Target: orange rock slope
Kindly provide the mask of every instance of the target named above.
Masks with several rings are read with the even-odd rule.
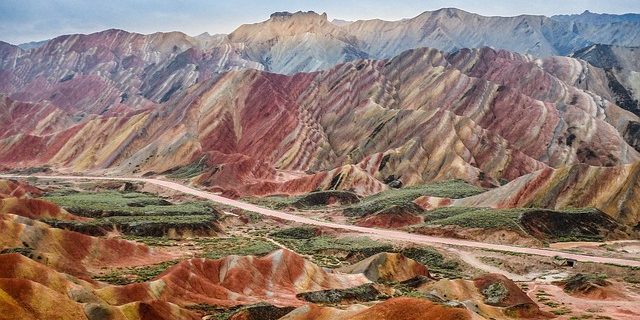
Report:
[[[380,253],[351,266],[338,270],[324,269],[289,250],[279,249],[263,257],[245,256],[229,256],[215,260],[196,258],[185,260],[171,267],[151,281],[120,286],[100,283],[89,278],[98,271],[128,266],[147,265],[174,258],[141,244],[117,239],[98,238],[50,227],[45,223],[23,216],[3,212],[0,216],[0,282],[0,319],[45,319],[50,318],[93,319],[199,319],[202,315],[188,308],[205,305],[227,308],[264,302],[283,307],[301,307],[286,317],[293,319],[355,319],[374,318],[412,319],[425,314],[434,319],[470,319],[472,313],[461,306],[453,308],[423,300],[402,298],[385,301],[368,308],[356,305],[345,311],[308,305],[299,297],[300,293],[333,289],[347,289],[374,282],[386,283],[420,279],[417,283],[427,287],[418,289],[427,292],[457,288],[454,283],[431,282],[427,267],[396,253]],[[499,280],[510,290],[509,300],[497,305],[488,305],[485,310],[494,314],[503,314],[522,298],[519,289],[505,279]],[[467,282],[462,283],[459,301],[471,299],[481,299],[477,290]],[[6,189],[18,190],[19,183],[2,183]],[[534,304],[525,309],[535,313]],[[46,209],[36,207],[36,213]],[[450,292],[443,296],[455,297]]]
[[[181,305],[190,304],[208,304],[222,306],[231,306],[256,303],[263,301],[282,306],[300,305],[304,303],[295,296],[302,292],[324,290],[334,288],[350,288],[370,281],[361,274],[338,274],[330,273],[289,250],[277,250],[264,257],[242,256],[229,256],[218,260],[190,259],[182,262],[164,272],[152,282],[110,287],[96,291],[100,297],[111,304],[121,304],[136,301],[145,301],[152,298],[168,301]]]
[[[107,239],[88,236],[80,233],[53,228],[44,223],[27,218],[10,214],[0,214],[0,225],[2,229],[0,236],[0,250],[27,252],[29,256],[38,261],[61,271],[82,277],[87,277],[88,269],[94,269],[108,267],[140,265],[157,263],[171,258],[165,254],[155,252],[146,246],[132,242],[118,239]]]
[[[90,320],[101,319],[125,320],[150,319],[200,319],[201,317],[194,313],[167,302],[154,300],[143,302],[138,302],[117,306],[110,305],[99,299],[93,292],[93,285],[65,274],[57,272],[19,254],[0,254],[0,319],[86,319]]]
[[[422,319],[445,320],[467,320],[472,318],[466,310],[461,308],[454,308],[434,303],[424,299],[408,298],[394,298],[380,303],[368,308],[355,308],[344,310],[328,307],[322,307],[315,305],[309,305],[301,307],[280,319],[285,320],[304,320],[308,319],[321,320],[349,320],[356,319],[360,320],[383,319],[406,320]]]

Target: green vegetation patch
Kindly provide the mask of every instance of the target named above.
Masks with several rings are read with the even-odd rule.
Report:
[[[451,180],[429,184],[396,189],[390,189],[370,196],[365,198],[360,202],[346,207],[344,213],[348,216],[359,217],[385,209],[395,205],[401,205],[412,201],[422,196],[427,196],[444,197],[457,199],[476,195],[486,191],[485,189],[469,184],[461,180]]]
[[[607,286],[611,284],[607,279],[607,275],[603,273],[587,274],[578,273],[578,274],[573,275],[562,281],[564,291],[568,293],[581,292],[587,292],[593,288],[598,287],[603,287]]]
[[[510,209],[478,208],[464,207],[446,207],[428,211],[425,215],[426,221],[425,225],[454,225],[467,228],[504,229],[524,232],[520,222],[521,217],[523,213],[531,209],[524,209],[520,208]]]
[[[493,283],[483,290],[482,292],[485,297],[485,303],[492,305],[498,305],[502,303],[507,297],[509,293],[506,287],[500,282],[495,282],[497,283]]]
[[[243,319],[277,320],[283,317],[295,309],[295,307],[279,307],[266,303],[260,303],[252,305],[239,306],[228,308],[212,305],[202,304],[187,306],[188,309],[194,310],[214,317],[208,319],[222,320],[226,320],[237,317]]]
[[[427,266],[430,272],[433,272],[442,274],[449,278],[460,278],[462,270],[458,262],[451,260],[445,258],[441,253],[434,249],[426,247],[410,247],[400,251],[401,254],[418,262]]]
[[[597,209],[587,208],[570,208],[559,210],[553,210],[537,208],[505,208],[501,209],[491,208],[457,207],[442,207],[422,213],[426,222],[421,226],[443,226],[452,225],[467,228],[498,229],[512,230],[539,239],[550,242],[573,241],[602,241],[609,232],[617,229],[624,230],[622,226]]]
[[[284,238],[277,238],[272,234],[274,238],[288,248],[301,254],[312,256],[314,262],[321,266],[335,268],[351,263],[359,261],[365,258],[381,252],[393,252],[394,249],[392,245],[376,241],[363,237],[336,238],[327,236],[319,236],[306,239]]]
[[[293,227],[279,230],[271,233],[272,236],[280,238],[306,239],[310,239],[319,235],[318,229],[311,227]]]
[[[140,267],[136,267],[114,270],[106,274],[93,277],[96,280],[105,282],[116,285],[122,285],[150,281],[180,261],[176,260],[172,260],[157,264]]]
[[[397,252],[427,266],[431,272],[435,272],[449,277],[460,278],[462,271],[458,262],[446,258],[435,249],[427,247],[419,247],[399,248],[387,243],[373,240],[367,237],[354,237],[338,238],[322,235],[317,236],[316,229],[309,227],[293,227],[273,232],[269,235],[280,243],[294,251],[304,255],[311,256],[314,262],[324,267],[334,268],[357,262],[368,257],[381,252]]]
[[[78,232],[95,236],[102,236],[115,229],[126,235],[135,236],[153,236],[157,237],[170,236],[195,235],[209,235],[214,234],[220,231],[219,227],[216,225],[217,217],[211,214],[207,215],[186,215],[174,216],[162,215],[158,216],[154,215],[134,216],[113,216],[102,218],[98,218],[88,221],[68,221],[48,219],[44,221],[54,227]]]
[[[360,302],[364,302],[380,300],[389,298],[389,296],[381,292],[372,283],[368,283],[356,287],[341,289],[331,289],[318,291],[299,293],[297,297],[306,301],[314,303],[335,304],[346,301],[351,302],[357,301]]]
[[[189,179],[197,176],[203,173],[207,169],[205,156],[204,157],[188,165],[171,169],[168,171],[162,173],[173,179]]]
[[[115,191],[93,192],[76,192],[62,191],[47,194],[43,199],[53,202],[73,213],[77,215],[89,217],[103,216],[154,215],[199,215],[212,214],[214,210],[207,201],[194,201],[174,204],[154,195],[144,193],[134,192],[123,193]]]
[[[287,209],[285,208],[293,207],[296,202],[301,199],[301,196],[292,196],[270,195],[272,196],[258,197],[250,197],[242,198],[242,201],[248,202],[262,207],[265,207],[277,210]]]
[[[242,200],[261,206],[279,210],[294,207],[300,209],[315,209],[325,207],[330,199],[332,198],[345,209],[345,214],[349,216],[361,216],[381,210],[389,207],[395,205],[405,204],[412,201],[421,196],[429,196],[454,198],[462,198],[482,193],[485,189],[469,184],[461,180],[449,180],[446,181],[397,189],[390,189],[368,197],[361,199],[354,193],[348,191],[330,190],[312,192],[304,195],[296,196],[291,196],[275,195],[257,198],[249,197]]]
[[[215,210],[207,201],[195,201],[179,203],[172,203],[165,199],[151,194],[136,192],[120,192],[112,190],[97,192],[79,192],[67,189],[63,189],[46,195],[44,199],[55,203],[77,215],[94,218],[90,221],[55,221],[51,220],[45,221],[55,227],[71,230],[95,236],[102,236],[115,229],[127,235],[136,236],[192,236],[196,235],[203,236],[216,233],[219,229],[215,223],[219,218],[219,211]]]

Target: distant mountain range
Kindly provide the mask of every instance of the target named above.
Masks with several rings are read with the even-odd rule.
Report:
[[[366,195],[389,187],[385,184],[397,180],[407,185],[454,178],[491,187],[550,168],[585,165],[621,168],[640,161],[640,54],[640,20],[637,15],[600,15],[587,12],[580,15],[546,17],[542,16],[486,17],[456,9],[442,9],[399,21],[373,20],[331,23],[326,15],[312,12],[276,13],[263,22],[241,26],[228,35],[202,34],[194,38],[178,32],[144,35],[111,29],[88,35],[69,35],[22,47],[0,42],[0,122],[5,130],[0,133],[0,167],[16,168],[48,165],[67,170],[92,170],[128,174],[186,174],[193,182],[234,195],[250,194],[301,193],[319,189],[351,189]],[[566,177],[566,187],[576,182]]]

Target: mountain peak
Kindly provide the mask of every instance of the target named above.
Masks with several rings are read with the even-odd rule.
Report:
[[[301,11],[298,11],[294,13],[293,13],[285,11],[281,12],[276,12],[270,15],[270,19],[273,20],[286,20],[292,18],[303,17],[320,18],[324,20],[327,20],[327,14],[325,13],[319,14],[313,11],[309,11],[305,12]]]
[[[270,19],[259,23],[243,25],[234,31],[229,35],[229,39],[236,42],[268,41],[268,40],[284,36],[292,36],[305,34],[328,35],[332,37],[346,38],[345,32],[335,25],[332,24],[328,21],[326,13],[319,14],[313,11],[299,11],[294,13],[288,12],[278,12],[271,14]]]

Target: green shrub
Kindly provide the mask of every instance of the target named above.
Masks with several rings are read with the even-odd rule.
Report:
[[[135,192],[127,193],[122,193],[115,191],[93,192],[79,192],[71,193],[64,191],[62,192],[56,192],[46,195],[43,199],[53,202],[73,213],[78,215],[92,217],[110,215],[124,216],[131,215],[201,215],[214,213],[214,211],[210,204],[205,201],[196,201],[173,204],[162,198],[148,194]]]
[[[309,239],[317,236],[317,229],[312,227],[291,227],[293,228],[282,229],[271,233],[272,236],[280,238],[306,239]]]
[[[414,200],[421,196],[429,196],[455,198],[463,198],[481,193],[486,190],[472,185],[460,180],[449,180],[425,185],[421,185],[397,189],[390,189],[370,196],[363,199],[359,203],[346,207],[344,213],[348,216],[355,216],[357,217],[376,212],[392,206],[405,204]]]

